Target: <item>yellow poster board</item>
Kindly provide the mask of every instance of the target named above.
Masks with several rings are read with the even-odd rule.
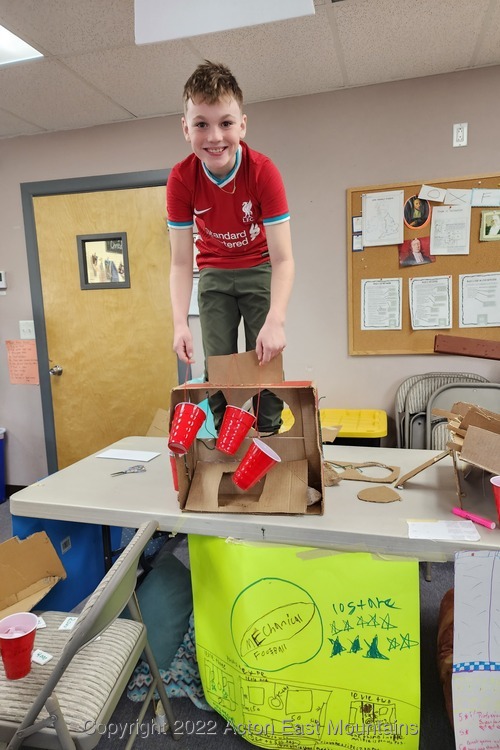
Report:
[[[365,553],[339,553],[311,548],[257,544],[200,536],[189,536],[189,549],[193,588],[197,658],[206,700],[227,722],[227,726],[258,747],[327,750],[337,748],[348,750],[418,750],[420,708],[419,588],[418,562],[411,560],[381,559]]]

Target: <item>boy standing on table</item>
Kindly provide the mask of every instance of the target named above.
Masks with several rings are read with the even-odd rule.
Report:
[[[246,351],[255,349],[260,364],[266,364],[286,347],[285,326],[286,310],[293,283],[294,271],[287,200],[280,173],[268,157],[251,149],[242,141],[246,132],[246,115],[242,113],[243,97],[240,87],[229,69],[221,64],[206,61],[196,68],[184,87],[184,115],[182,125],[185,139],[191,146],[194,153],[173,167],[167,182],[167,211],[172,256],[170,282],[174,329],[173,348],[182,362],[193,362],[193,343],[188,324],[188,313],[192,288],[193,262],[193,216],[198,234],[196,259],[200,273],[198,295],[200,320],[205,360],[210,356],[236,353],[240,319],[244,321]],[[260,395],[257,429],[263,436],[277,433],[281,425],[282,401],[265,389]],[[209,399],[216,429],[220,428],[226,403],[220,391]]]

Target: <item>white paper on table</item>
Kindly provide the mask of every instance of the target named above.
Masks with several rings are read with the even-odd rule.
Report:
[[[483,274],[465,274],[459,276],[459,328],[492,327],[500,326],[500,273],[487,273]]]
[[[472,521],[467,520],[463,521],[444,521],[408,521],[409,534],[409,538],[414,539],[446,540],[455,541],[477,541],[481,539],[480,535]]]
[[[109,449],[95,456],[98,458],[121,459],[128,460],[133,460],[147,462],[160,455],[159,452],[113,449]]]
[[[430,255],[469,255],[470,241],[470,223],[471,207],[466,205],[435,206],[432,213],[430,237]]]
[[[403,215],[404,211],[404,190],[399,190],[362,194],[362,221],[363,243],[364,247],[393,245],[402,243],[404,235]]]
[[[477,207],[500,207],[500,189],[477,188],[473,188],[471,202],[472,206]]]
[[[413,277],[409,279],[409,296],[412,330],[439,329],[452,328],[452,281],[451,276],[434,276],[432,277]]]
[[[445,199],[446,193],[445,189],[423,184],[417,197],[419,198],[435,202],[440,202],[442,203]]]
[[[366,279],[361,281],[361,330],[401,330],[402,326],[402,278],[393,278],[391,279]]]

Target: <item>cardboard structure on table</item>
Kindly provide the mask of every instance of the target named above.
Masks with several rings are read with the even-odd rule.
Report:
[[[51,542],[44,531],[33,534],[22,541],[17,537],[12,537],[0,545],[0,618],[19,612],[28,612],[62,579],[66,579],[66,572]]]
[[[493,474],[500,474],[500,414],[485,409],[476,405],[464,402],[456,402],[448,412],[439,409],[433,410],[433,416],[447,416],[450,437],[446,450],[417,467],[398,480],[396,487],[400,490],[407,481],[419,473],[448,455],[452,455],[456,482],[458,500],[460,505],[464,494],[462,489],[460,468],[458,459],[470,465],[487,471]]]
[[[242,354],[208,358],[209,382],[187,383],[176,387],[171,391],[170,425],[175,407],[178,403],[188,400],[198,404],[214,393],[222,391],[228,404],[242,407],[263,389],[270,390],[284,402],[292,413],[294,421],[289,430],[263,440],[281,457],[281,463],[276,464],[253,488],[244,492],[235,486],[231,477],[257,433],[252,428],[234,456],[227,455],[215,449],[215,439],[195,441],[186,455],[175,457],[179,486],[178,499],[181,510],[202,512],[289,514],[323,514],[324,491],[322,457],[317,392],[312,382],[283,381],[282,357],[276,357],[269,365],[259,366],[255,351]],[[307,506],[308,486],[320,492],[321,499],[313,505]]]

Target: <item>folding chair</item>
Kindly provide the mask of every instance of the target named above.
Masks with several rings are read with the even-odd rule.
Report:
[[[146,630],[135,599],[135,589],[140,556],[159,524],[154,520],[140,526],[134,537],[90,597],[71,631],[58,629],[69,614],[60,612],[42,612],[46,627],[36,630],[35,646],[54,657],[43,665],[32,664],[31,673],[17,681],[6,680],[4,671],[0,668],[0,741],[8,743],[8,750],[16,750],[21,744],[57,750],[90,750],[97,745],[102,735],[102,727],[107,725],[143,651],[154,679],[125,746],[129,750],[157,689],[172,733],[175,719],[157,665],[148,643]],[[118,618],[126,606],[132,619]]]
[[[425,420],[427,403],[432,393],[442,386],[456,382],[486,383],[488,379],[474,373],[464,373],[431,373],[414,384],[408,391],[405,404],[404,425],[404,448],[425,448]]]

